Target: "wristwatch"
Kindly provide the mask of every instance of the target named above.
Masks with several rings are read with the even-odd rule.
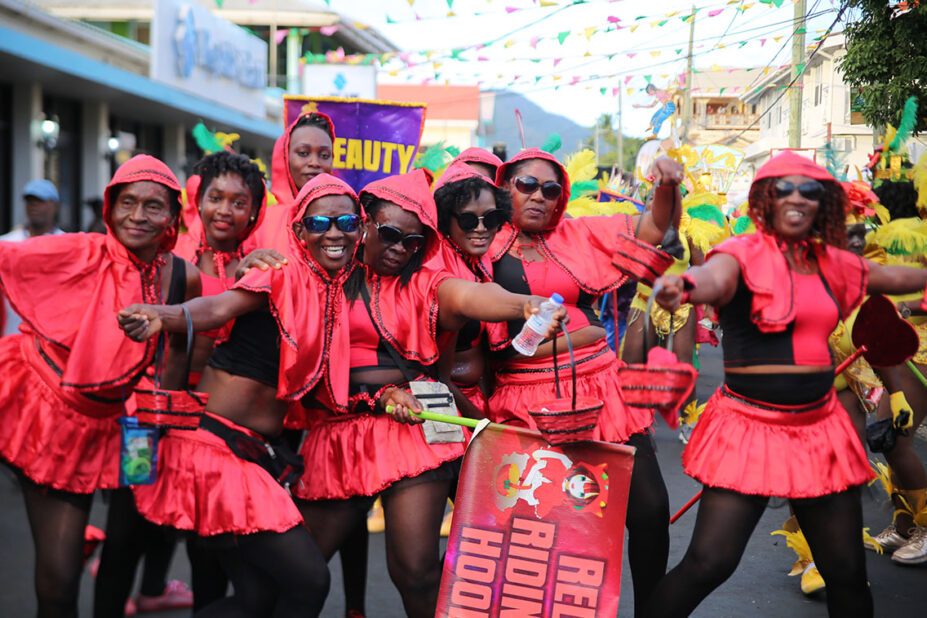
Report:
[[[899,313],[902,318],[906,319],[910,318],[912,314],[911,309],[906,303],[901,303],[900,310],[899,308]]]

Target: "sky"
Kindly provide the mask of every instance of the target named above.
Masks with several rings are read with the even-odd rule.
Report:
[[[477,85],[484,90],[503,88],[520,92],[550,112],[565,116],[584,126],[592,126],[601,114],[617,115],[619,88],[621,92],[622,127],[625,134],[643,136],[654,109],[637,109],[632,106],[654,101],[643,90],[649,80],[663,88],[685,73],[690,24],[684,17],[696,7],[692,66],[699,70],[777,66],[790,63],[794,8],[792,0],[780,0],[780,8],[754,0],[466,0],[328,0],[329,7],[352,20],[375,28],[403,52],[380,66],[379,83]],[[836,0],[807,0],[806,44],[810,45],[835,21],[840,3]],[[847,14],[833,30],[842,31]]]

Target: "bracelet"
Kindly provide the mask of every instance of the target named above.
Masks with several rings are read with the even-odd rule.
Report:
[[[912,310],[904,301],[899,309],[899,313],[902,318],[906,319],[910,318],[912,314]]]
[[[691,293],[696,287],[695,279],[688,273],[684,273],[681,277],[683,284],[683,293],[681,299],[681,304],[691,304]]]

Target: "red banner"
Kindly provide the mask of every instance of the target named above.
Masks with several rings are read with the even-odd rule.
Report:
[[[436,617],[537,616],[556,618],[615,617],[619,601],[625,516],[635,448],[599,442],[585,442],[552,447],[536,432],[520,428],[491,426],[476,434],[464,458],[445,561]]]

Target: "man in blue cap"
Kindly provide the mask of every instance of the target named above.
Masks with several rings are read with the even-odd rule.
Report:
[[[29,182],[23,190],[23,194],[26,216],[26,225],[17,227],[8,233],[0,236],[0,241],[17,242],[25,240],[31,237],[47,234],[60,234],[65,232],[56,226],[59,199],[59,195],[55,186],[51,181],[44,179],[36,179]],[[5,311],[5,317],[0,315],[0,335],[15,333],[20,322],[19,318],[10,308],[7,302],[0,299],[0,311]]]
[[[0,236],[0,240],[5,241],[17,242],[35,236],[46,234],[59,234],[64,232],[56,226],[59,197],[58,191],[53,183],[45,179],[38,179],[28,182],[23,191],[23,195],[26,214],[26,225],[15,228],[7,234]]]

